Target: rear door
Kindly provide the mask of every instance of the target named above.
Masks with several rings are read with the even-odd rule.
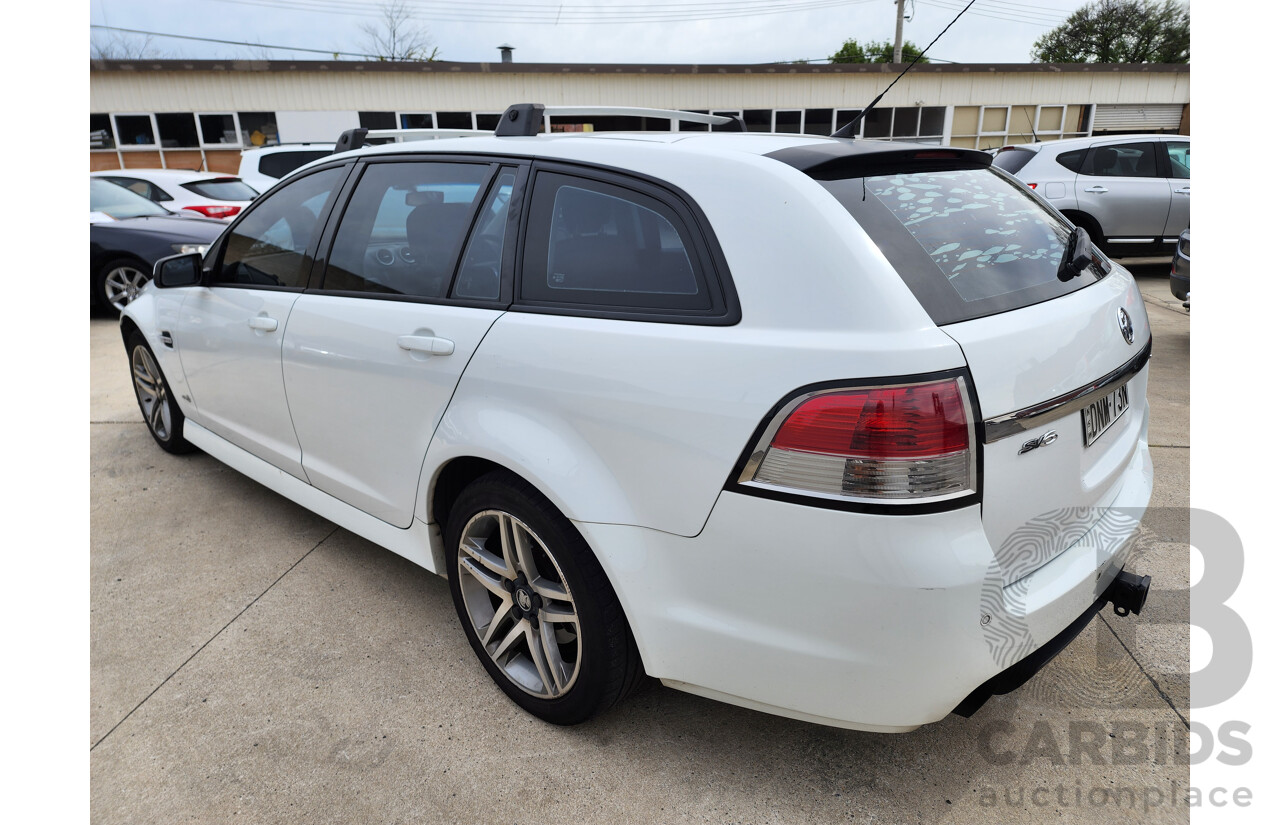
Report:
[[[1190,217],[1190,193],[1191,189],[1190,168],[1190,140],[1169,140],[1162,145],[1167,156],[1168,180],[1171,191],[1171,205],[1163,236],[1175,242],[1182,231],[1189,227]]]
[[[1007,584],[1026,574],[1076,542],[1116,500],[1145,431],[1145,371],[1150,335],[1140,294],[1127,272],[1098,258],[1080,274],[1058,276],[1071,226],[1016,182],[990,169],[893,173],[824,183],[877,243],[939,327],[961,345],[973,379],[983,418],[983,524],[993,547],[1009,556],[1000,563]],[[1050,537],[1033,553],[1024,553],[1026,537]]]
[[[472,354],[510,300],[509,273],[514,252],[508,241],[510,208],[522,167],[476,159],[393,160],[365,163],[335,232],[318,283],[293,306],[285,336],[283,358],[284,381],[307,475],[314,486],[378,518],[405,529],[412,521],[420,472],[430,439]]]
[[[1126,245],[1149,244],[1162,235],[1169,213],[1171,195],[1168,184],[1161,171],[1157,144],[1149,141],[1129,142],[1118,141],[1092,145],[1075,182],[1075,191],[1078,208],[1096,219],[1106,240],[1122,255]]]

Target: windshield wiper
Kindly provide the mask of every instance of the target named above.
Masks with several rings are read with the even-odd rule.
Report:
[[[1058,279],[1065,282],[1080,275],[1083,271],[1093,260],[1092,249],[1092,244],[1087,231],[1077,226],[1068,238],[1062,259],[1059,264],[1057,274]]]

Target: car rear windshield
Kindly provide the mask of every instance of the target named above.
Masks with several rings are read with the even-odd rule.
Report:
[[[1072,227],[1038,201],[1021,183],[989,168],[935,171],[917,171],[820,182],[853,216],[875,242],[936,323],[942,325],[1004,312],[1052,299],[1091,285],[1107,273],[1100,258],[1080,275],[1064,281],[1057,276]]]
[[[1030,149],[1012,148],[1003,148],[994,158],[993,165],[1015,175],[1020,170],[1035,156],[1035,152]]]
[[[202,197],[218,200],[231,201],[245,201],[252,200],[258,196],[258,192],[238,178],[220,178],[205,180],[182,184],[184,188]]]

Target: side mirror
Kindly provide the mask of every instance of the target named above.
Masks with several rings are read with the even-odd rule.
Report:
[[[153,282],[157,288],[172,288],[199,285],[202,281],[202,256],[197,253],[189,253],[170,256],[156,262],[153,272]]]

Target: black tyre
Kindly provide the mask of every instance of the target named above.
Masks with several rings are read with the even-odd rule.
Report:
[[[97,312],[105,314],[116,314],[126,305],[135,298],[141,289],[151,278],[151,268],[141,261],[133,258],[117,258],[106,262],[94,272],[91,283],[92,291],[92,306]]]
[[[197,449],[182,436],[186,418],[172,397],[169,386],[152,351],[142,335],[135,331],[128,336],[127,345],[133,384],[141,412],[150,433],[162,449],[173,454],[184,454]]]
[[[481,477],[465,489],[450,510],[446,532],[446,554],[452,594],[459,618],[474,651],[492,678],[513,701],[532,714],[557,725],[577,724],[614,705],[632,689],[641,673],[638,651],[615,592],[586,542],[567,519],[533,487],[510,473],[497,471]]]

